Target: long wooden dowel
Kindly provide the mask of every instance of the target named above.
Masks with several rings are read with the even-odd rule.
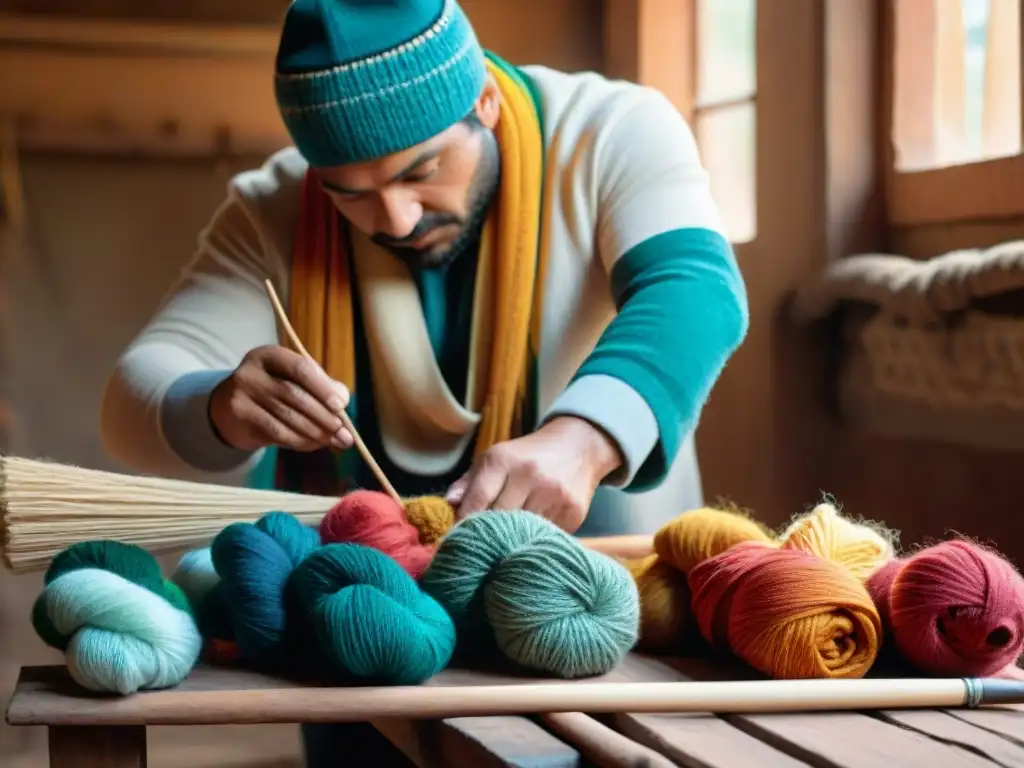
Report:
[[[386,687],[306,687],[234,690],[162,690],[126,697],[76,700],[63,697],[61,706],[41,708],[38,701],[31,705],[14,698],[6,716],[10,725],[80,725],[247,724],[305,722],[348,722],[392,718],[440,718],[520,715],[565,712],[604,713],[761,713],[922,708],[955,708],[1024,703],[1024,682],[1000,679],[910,679],[800,680],[773,680],[706,682],[569,683],[562,681],[506,685],[462,686],[431,685]]]
[[[403,501],[368,449],[344,408],[336,413],[342,421],[345,428],[352,436],[357,449],[363,459],[372,470],[377,480],[386,493],[392,497],[401,506]],[[265,282],[265,288],[272,304],[276,315],[291,343],[301,355],[314,364],[317,363],[308,352],[291,324],[271,282],[268,278]]]

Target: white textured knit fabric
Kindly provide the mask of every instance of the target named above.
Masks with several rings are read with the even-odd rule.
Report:
[[[539,360],[539,412],[582,412],[602,424],[622,446],[631,476],[653,447],[658,431],[652,414],[638,394],[622,382],[605,377],[588,377],[566,386],[616,312],[608,282],[612,265],[633,246],[661,232],[690,227],[725,232],[690,129],[675,108],[658,91],[590,73],[568,74],[533,65],[522,69],[535,81],[543,98],[548,174],[544,193],[550,221],[550,248]],[[234,368],[251,348],[279,341],[273,314],[262,281],[271,277],[282,300],[288,296],[290,262],[306,163],[293,147],[273,155],[263,166],[231,179],[226,200],[199,237],[198,250],[151,320],[126,349],[111,378],[103,403],[102,434],[110,455],[140,472],[236,483],[259,457],[235,452],[220,443],[208,425],[204,409],[196,407],[183,426],[191,443],[187,451],[171,444],[162,426],[161,411],[168,389],[185,374]],[[600,488],[583,533],[648,532],[685,509],[703,503],[692,434],[684,440],[669,475],[656,490],[630,494],[610,486]]]

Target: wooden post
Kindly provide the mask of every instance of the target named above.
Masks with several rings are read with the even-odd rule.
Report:
[[[49,726],[48,731],[50,768],[146,768],[147,762],[146,726]]]

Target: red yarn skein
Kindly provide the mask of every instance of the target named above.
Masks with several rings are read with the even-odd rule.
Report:
[[[868,586],[893,642],[905,660],[924,673],[940,676],[979,676],[995,674],[1014,662],[1024,649],[1024,579],[1009,562],[995,553],[962,540],[952,540],[929,547],[902,561],[893,561],[873,575]]]
[[[346,494],[323,518],[320,525],[320,536],[324,544],[335,543],[358,543],[380,550],[398,562],[413,578],[418,579],[425,571],[433,556],[433,548],[420,544],[418,531],[406,518],[403,508],[387,494],[366,490],[357,490]]]

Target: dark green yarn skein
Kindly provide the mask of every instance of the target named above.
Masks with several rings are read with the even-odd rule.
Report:
[[[406,685],[420,684],[444,669],[450,661],[455,647],[455,627],[450,617],[440,604],[421,590],[415,580],[393,559],[379,550],[360,544],[338,543],[323,546],[304,560],[293,572],[289,586],[294,593],[296,606],[311,624],[321,656],[334,673],[366,682]]]

